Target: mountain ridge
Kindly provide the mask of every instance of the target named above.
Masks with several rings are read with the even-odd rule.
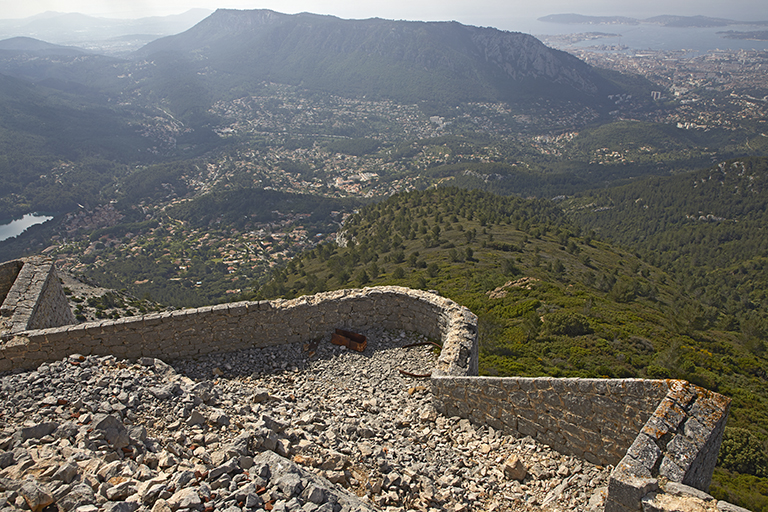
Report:
[[[0,51],[15,52],[25,52],[42,55],[59,55],[63,54],[72,56],[89,53],[88,51],[77,47],[60,45],[47,42],[39,39],[23,36],[9,38],[0,41]]]
[[[168,53],[184,58],[199,69],[220,75],[227,74],[232,81],[264,80],[303,86],[312,89],[409,100],[442,97],[448,101],[501,99],[518,100],[545,96],[574,98],[593,102],[619,89],[586,64],[567,53],[550,49],[531,35],[463,25],[456,22],[415,22],[378,19],[351,20],[305,13],[288,15],[266,10],[243,11],[220,9],[194,27],[180,34],[153,41],[135,53],[134,58],[145,58]]]

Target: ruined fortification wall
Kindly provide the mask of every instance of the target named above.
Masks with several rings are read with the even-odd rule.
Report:
[[[669,390],[669,381],[636,379],[610,380],[606,379],[510,378],[474,377],[450,378],[437,377],[432,379],[433,394],[436,398],[436,407],[447,415],[466,417],[477,423],[486,424],[500,430],[530,436],[562,453],[577,456],[596,464],[605,465],[618,463]]]
[[[0,265],[0,306],[4,303],[7,295],[16,279],[17,276],[23,265],[22,261],[11,261],[1,264]]]
[[[618,464],[611,475],[605,512],[639,511],[643,498],[662,492],[660,477],[704,491],[708,490],[717,458],[730,404],[729,398],[682,381],[670,380],[619,379],[615,380],[534,378],[438,377],[431,379],[436,408],[445,415],[458,416],[505,431],[530,436],[562,453],[578,456],[597,464]]]
[[[6,333],[0,345],[0,371],[36,367],[43,362],[59,360],[73,353],[111,355],[123,358],[155,357],[170,359],[302,341],[329,336],[335,327],[355,330],[376,327],[414,331],[442,341],[443,348],[431,382],[435,407],[445,415],[457,415],[509,432],[529,435],[564,453],[576,455],[600,464],[618,464],[612,475],[606,505],[607,512],[641,510],[641,500],[660,491],[660,476],[706,491],[716,460],[730,402],[727,398],[680,381],[478,377],[477,318],[468,309],[435,294],[398,287],[377,287],[358,290],[343,290],[289,300],[245,302],[62,327]],[[28,282],[40,283],[38,297],[44,297],[38,309],[48,318],[57,318],[60,297],[49,274],[36,273]],[[6,300],[6,304],[24,272],[23,266]]]
[[[708,490],[716,463],[731,400],[719,394],[690,384],[684,381],[670,381],[670,389],[647,422],[611,475],[605,512],[625,512],[638,510],[637,504],[646,496],[661,492],[660,477],[704,491]]]
[[[436,372],[447,375],[477,374],[477,319],[471,312],[450,300],[431,293],[399,287],[378,287],[359,290],[344,290],[287,300],[235,303],[113,320],[22,332],[8,338],[0,349],[0,371],[22,368],[33,368],[46,361],[55,361],[73,353],[107,355],[129,358],[149,356],[170,359],[302,341],[329,335],[335,328],[358,329],[377,327],[414,331],[442,341],[444,348]]]
[[[0,292],[7,290],[0,310],[3,322],[2,331],[10,333],[65,325],[74,323],[75,319],[60,283],[51,259],[43,257],[31,257],[24,260],[9,262],[0,267]]]

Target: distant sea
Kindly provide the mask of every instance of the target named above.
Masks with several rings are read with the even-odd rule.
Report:
[[[606,37],[583,42],[573,45],[583,47],[601,45],[623,45],[632,50],[688,50],[693,54],[703,54],[713,50],[768,50],[768,41],[758,41],[731,39],[724,38],[716,32],[733,31],[745,32],[760,30],[766,30],[766,26],[744,25],[732,25],[725,27],[689,28],[666,27],[652,24],[626,25],[616,24],[603,24],[599,25],[547,23],[532,19],[508,17],[502,17],[497,25],[499,29],[528,33],[535,36],[571,34],[593,32],[619,34],[619,37]]]

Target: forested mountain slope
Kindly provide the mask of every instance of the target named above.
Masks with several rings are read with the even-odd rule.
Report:
[[[408,101],[444,101],[516,100],[547,97],[554,100],[576,100],[603,103],[608,95],[622,90],[584,63],[566,53],[549,48],[530,35],[462,25],[455,22],[426,23],[377,19],[348,20],[305,13],[288,15],[266,10],[243,11],[220,9],[185,33],[154,41],[137,52],[137,57],[148,58],[170,53],[186,60],[190,66],[231,87],[237,83],[245,87],[253,80],[293,84],[337,94],[366,95]]]
[[[768,158],[755,157],[731,160],[709,168],[670,177],[655,177],[627,185],[598,191],[567,201],[564,205],[578,222],[621,245],[632,248],[650,262],[668,271],[687,292],[697,297],[710,308],[708,324],[739,330],[750,340],[764,340],[768,329],[768,228]]]

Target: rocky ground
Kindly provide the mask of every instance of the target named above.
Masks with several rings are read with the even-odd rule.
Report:
[[[432,408],[428,379],[413,376],[430,373],[436,357],[432,345],[407,346],[425,339],[412,334],[371,331],[365,353],[353,352],[324,340],[167,363],[147,357],[137,362],[73,355],[66,360],[44,365],[33,371],[0,376],[0,512],[18,510],[77,512],[210,512],[390,510],[449,511],[482,510],[600,510],[610,469],[556,453],[529,438],[519,439],[458,418],[445,418]]]
[[[69,301],[74,316],[79,323],[111,318],[129,317],[150,312],[168,310],[164,306],[146,299],[138,299],[126,293],[89,284],[78,277],[66,272],[58,271],[58,275],[64,291]]]

